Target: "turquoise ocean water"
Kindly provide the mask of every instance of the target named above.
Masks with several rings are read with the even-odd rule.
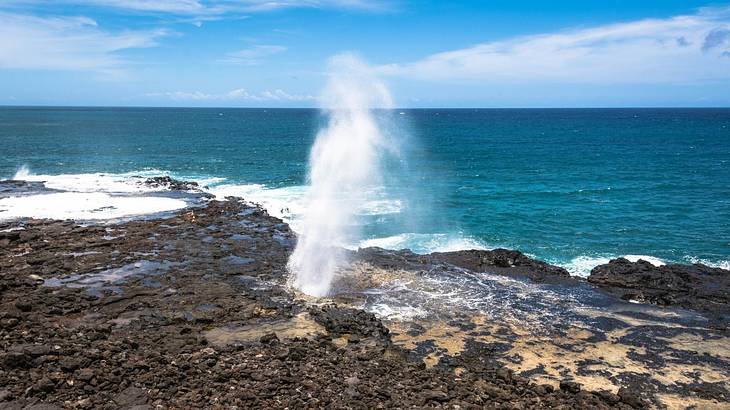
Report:
[[[401,142],[398,157],[388,159],[382,188],[371,194],[372,201],[358,213],[361,240],[348,246],[374,245],[391,248],[410,248],[417,252],[483,247],[515,248],[583,275],[597,264],[615,256],[633,255],[665,262],[701,262],[729,268],[730,250],[730,109],[502,109],[498,110],[430,109],[379,112],[388,133]],[[318,111],[305,109],[6,108],[0,108],[0,178],[36,176],[68,191],[104,191],[119,195],[130,194],[114,185],[132,176],[168,175],[198,180],[217,195],[239,195],[261,203],[296,226],[297,214],[305,190],[308,151],[318,129],[326,119]]]

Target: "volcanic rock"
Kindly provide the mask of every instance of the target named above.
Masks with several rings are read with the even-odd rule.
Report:
[[[730,271],[699,264],[689,265],[671,264],[656,266],[644,260],[632,262],[624,258],[617,258],[606,264],[595,267],[588,278],[589,282],[599,286],[625,299],[651,303],[663,306],[679,306],[706,312],[730,315]]]

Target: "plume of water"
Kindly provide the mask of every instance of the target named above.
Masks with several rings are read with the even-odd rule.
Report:
[[[322,109],[328,118],[327,124],[317,135],[309,157],[309,187],[306,196],[306,206],[296,248],[290,258],[288,265],[291,275],[290,283],[303,292],[313,296],[324,296],[328,294],[336,271],[346,262],[341,245],[352,241],[357,234],[353,220],[357,211],[368,200],[368,196],[381,180],[380,163],[384,154],[394,148],[387,136],[379,127],[376,110],[392,108],[392,99],[385,85],[374,76],[372,70],[357,57],[351,54],[342,54],[331,58],[329,65],[329,79],[321,98]]]
[[[22,165],[16,172],[12,179],[15,180],[25,180],[31,175],[31,171],[27,165]]]

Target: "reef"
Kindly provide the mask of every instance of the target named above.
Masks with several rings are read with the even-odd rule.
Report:
[[[730,360],[728,329],[707,326],[702,306],[684,300],[712,300],[713,309],[727,301],[696,290],[688,278],[685,292],[676,287],[668,304],[645,285],[654,282],[629,279],[647,274],[618,260],[595,270],[589,283],[571,278],[564,270],[508,250],[451,252],[425,255],[371,248],[351,253],[353,276],[343,273],[336,296],[315,301],[288,288],[286,262],[297,240],[289,226],[257,206],[233,199],[213,201],[166,216],[111,224],[31,219],[0,223],[0,409],[173,408],[625,408],[700,406],[727,407]],[[499,285],[498,276],[509,279],[508,287],[545,286],[556,292],[593,292],[595,286],[603,287],[595,311],[566,315],[566,320],[590,320],[591,327],[582,328],[560,322],[537,333],[522,329],[531,325],[463,308],[401,319],[372,314],[370,289],[395,281],[445,276],[459,278],[473,277]],[[667,307],[636,310],[614,293],[620,287],[643,292],[638,300],[701,309],[686,316]],[[540,295],[522,302],[534,307],[534,318],[541,319]],[[168,181],[150,181],[183,189],[196,187]],[[650,274],[661,275],[669,269],[684,278],[680,268],[666,267]],[[720,281],[718,295],[727,295],[727,281]],[[728,272],[708,272],[725,278]]]

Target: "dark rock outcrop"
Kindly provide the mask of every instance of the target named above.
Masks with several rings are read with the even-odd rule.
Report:
[[[36,181],[10,180],[0,180],[0,198],[21,196],[41,193],[58,192],[56,191],[45,187],[44,182]]]
[[[315,321],[326,328],[328,332],[336,336],[347,334],[351,334],[363,337],[372,337],[381,341],[388,341],[388,329],[373,314],[357,309],[350,309],[338,307],[334,304],[320,307],[313,307],[309,311]]]
[[[531,258],[516,250],[499,249],[489,250],[467,250],[447,252],[437,252],[425,255],[416,254],[408,250],[392,251],[373,247],[358,250],[356,258],[366,261],[382,268],[393,269],[404,269],[418,267],[426,267],[436,264],[446,264],[475,272],[484,272],[507,276],[528,278],[539,283],[567,283],[576,282],[565,269]]]
[[[643,260],[632,262],[624,258],[618,258],[593,269],[588,279],[589,282],[619,296],[623,299],[651,303],[663,306],[678,306],[695,310],[725,315],[730,314],[730,271],[700,264],[688,265],[672,264],[657,266]]]
[[[183,181],[171,178],[170,176],[159,176],[157,177],[151,177],[146,179],[143,183],[148,186],[156,188],[160,187],[168,189],[174,191],[181,191],[200,190],[200,186],[197,182],[189,181]]]
[[[427,254],[428,260],[433,263],[447,263],[476,272],[490,272],[500,274],[509,274],[509,276],[525,276],[537,282],[546,282],[570,280],[570,275],[565,269],[531,258],[518,251],[498,248],[493,250],[472,250]]]

